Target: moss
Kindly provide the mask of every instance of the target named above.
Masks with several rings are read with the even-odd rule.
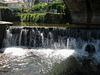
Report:
[[[64,14],[58,14],[46,13],[42,14],[44,13],[40,14],[32,14],[28,13],[30,14],[21,14],[21,21],[24,22],[31,22],[40,23],[44,23],[57,24],[61,24],[61,23],[65,24],[66,23],[66,19],[64,18]]]

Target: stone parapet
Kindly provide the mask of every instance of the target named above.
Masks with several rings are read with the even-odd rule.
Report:
[[[2,45],[3,41],[6,31],[7,26],[14,24],[10,22],[0,21],[0,48],[2,48]]]

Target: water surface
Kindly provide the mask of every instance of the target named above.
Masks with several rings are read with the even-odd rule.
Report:
[[[100,29],[69,29],[56,27],[52,28],[45,27],[41,27],[35,26],[34,28],[34,24],[27,24],[32,26],[30,27],[29,25],[28,28],[25,24],[25,26],[21,26],[19,23],[18,25],[12,26],[11,26],[6,30],[6,34],[4,38],[3,45],[4,49],[0,49],[5,53],[1,54],[0,55],[0,75],[99,75],[100,73]],[[89,51],[90,50],[94,48],[94,52],[92,54],[85,50],[87,45],[90,45]],[[22,25],[24,25],[23,23]]]

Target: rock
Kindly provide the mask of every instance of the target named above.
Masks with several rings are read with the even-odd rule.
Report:
[[[89,53],[90,54],[95,53],[96,50],[93,44],[87,44],[86,48],[85,46],[85,51]]]

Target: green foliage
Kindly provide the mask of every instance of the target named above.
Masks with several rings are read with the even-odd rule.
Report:
[[[32,22],[43,23],[45,14],[22,14],[21,17],[21,21],[24,22]]]
[[[32,6],[34,7],[30,7],[29,6],[28,11],[36,11],[47,10],[48,9],[48,5],[46,4],[38,4],[36,5]]]
[[[63,2],[59,1],[53,2],[51,5],[48,5],[48,4],[37,4],[32,7],[30,7],[28,8],[28,11],[30,11],[30,12],[35,12],[35,11],[43,11],[43,10],[48,10],[48,11],[52,9],[57,9],[58,13],[65,13],[66,5]],[[48,10],[48,9],[50,9]]]
[[[50,9],[57,9],[58,13],[62,13],[63,12],[64,14],[66,7],[64,3],[60,1],[55,1],[57,2],[54,2],[50,5]]]
[[[18,7],[18,9],[21,13],[23,9],[23,7]]]
[[[11,21],[13,18],[13,14],[12,10],[7,7],[0,7],[2,20],[7,21]]]
[[[35,5],[40,3],[40,0],[35,0],[34,2],[34,6]]]
[[[65,12],[66,8],[67,9],[65,4],[63,4],[62,9],[65,14]]]
[[[42,5],[42,10],[47,10],[48,9],[48,5],[46,4],[42,4],[41,7]]]
[[[48,8],[51,9],[57,9],[58,7],[56,6],[62,6],[63,3],[59,1],[55,1],[57,2],[53,2],[51,5],[45,4],[36,4],[32,7],[29,7],[28,10],[31,11],[37,11],[48,10]]]
[[[59,1],[55,1],[57,2],[53,2],[51,5],[51,9],[57,9],[58,4],[59,5],[62,5],[63,3]]]
[[[20,17],[18,15],[16,10],[11,10],[10,8],[6,7],[0,7],[2,20],[5,21],[17,21],[15,20],[19,21],[20,19]]]
[[[57,12],[60,13],[62,13],[63,12],[62,7],[62,5],[57,5],[56,9],[57,7]]]
[[[33,9],[34,11],[38,11],[42,9],[42,6],[39,4],[35,5],[34,4]]]
[[[24,13],[26,14],[21,14],[21,22],[29,22],[42,23],[48,23],[52,24],[50,23],[55,24],[66,23],[66,19],[64,18],[60,18],[66,16],[62,14],[56,14],[48,13],[36,14],[37,13],[33,14],[28,13],[30,14],[28,14]]]

